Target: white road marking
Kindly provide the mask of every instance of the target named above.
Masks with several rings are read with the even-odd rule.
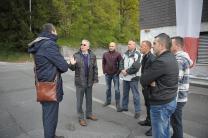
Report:
[[[92,100],[95,102],[102,104],[104,104],[104,101],[101,100],[97,98],[93,97],[92,96]],[[120,112],[122,113],[132,117],[134,117],[134,114],[128,111],[129,112]],[[184,133],[184,138],[197,138],[195,137],[194,137],[186,133]],[[73,91],[74,92],[76,92],[75,88],[67,86],[64,86],[64,87]],[[116,107],[112,105],[109,105],[107,106],[113,109],[116,110]]]
[[[92,100],[98,103],[103,104],[104,104],[104,101],[101,100],[95,97],[92,97]],[[134,114],[130,112],[122,112],[122,113],[132,117],[134,116]],[[67,86],[64,86],[64,87],[69,89],[73,91],[74,92],[76,92],[75,88]],[[112,105],[109,105],[107,106],[113,109],[116,110],[116,107]]]

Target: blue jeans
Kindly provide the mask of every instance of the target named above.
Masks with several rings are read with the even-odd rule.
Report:
[[[111,103],[111,88],[112,80],[113,80],[115,92],[115,99],[117,103],[118,101],[120,105],[120,96],[119,81],[119,76],[117,75],[110,75],[106,74],[105,77],[107,87],[106,94],[106,102]]]
[[[122,107],[124,109],[128,109],[129,97],[129,93],[130,89],[131,89],[133,96],[135,111],[136,113],[141,111],[140,100],[140,95],[138,89],[138,81],[125,81],[124,79],[123,84],[123,92]]]
[[[183,138],[183,131],[182,116],[182,110],[186,103],[187,102],[177,102],[177,106],[175,112],[172,114],[171,119],[171,123],[173,130],[173,134],[172,138]]]
[[[170,120],[171,116],[175,110],[176,108],[176,101],[174,98],[174,100],[166,104],[160,105],[151,105],[150,108],[151,121],[152,129],[153,138],[170,138]]]

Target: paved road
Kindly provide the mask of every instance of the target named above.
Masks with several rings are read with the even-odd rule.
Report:
[[[42,138],[43,136],[41,117],[41,105],[35,101],[34,76],[32,71],[33,65],[32,63],[8,63],[0,62],[0,138]],[[112,105],[104,108],[102,107],[105,97],[105,84],[103,75],[99,69],[100,82],[94,86],[93,95],[93,110],[97,115],[99,120],[95,122],[88,121],[88,127],[83,127],[79,126],[76,114],[75,94],[75,90],[73,82],[73,72],[69,71],[63,75],[65,93],[63,102],[60,104],[59,121],[57,132],[60,135],[64,135],[68,138],[146,138],[144,134],[148,127],[142,127],[137,124],[139,120],[133,118],[133,110],[132,93],[130,96],[129,112],[123,113],[117,113],[115,110],[115,103],[113,99]],[[208,138],[208,107],[207,109],[208,101],[208,92],[206,88],[195,87],[193,86],[190,91],[189,101],[185,107],[184,118],[184,124],[185,138]],[[144,119],[145,107],[142,106],[142,115],[140,119]],[[143,98],[141,104],[143,105]]]

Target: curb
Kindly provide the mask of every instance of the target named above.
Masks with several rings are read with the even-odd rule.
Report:
[[[190,80],[190,85],[199,87],[208,88],[208,79],[199,78],[195,77],[191,77]]]

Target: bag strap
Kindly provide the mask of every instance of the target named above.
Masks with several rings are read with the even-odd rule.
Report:
[[[35,54],[31,55],[33,56],[34,62],[34,69],[35,79],[35,83],[39,82],[38,81],[37,75],[36,66]],[[56,70],[56,75],[53,82],[56,82],[58,77],[58,74]]]

